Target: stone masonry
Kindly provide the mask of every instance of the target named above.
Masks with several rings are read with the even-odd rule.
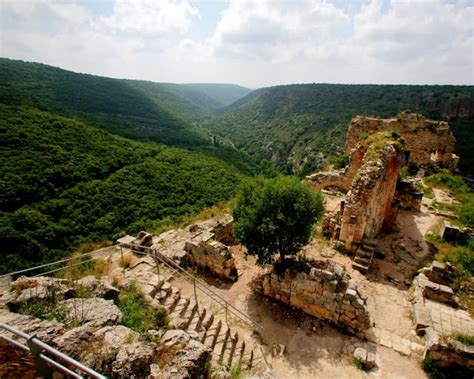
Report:
[[[386,119],[381,119],[372,117],[358,116],[352,119],[346,137],[346,154],[350,155],[352,151],[359,141],[375,133],[383,131],[396,131],[404,139],[406,148],[410,153],[409,162],[417,166],[426,168],[434,166],[447,168],[453,170],[456,168],[459,158],[454,154],[455,144],[455,138],[447,122],[430,120],[418,114],[408,113],[401,113],[397,117]]]
[[[398,140],[386,138],[379,148],[374,141],[374,146],[369,145],[369,149],[347,195],[341,220],[340,240],[344,242],[347,251],[354,252],[359,244],[366,238],[373,238],[383,229],[389,232],[395,224],[398,211],[398,205],[395,198],[395,191],[398,178],[398,172],[405,162],[405,156],[402,145]]]
[[[309,263],[297,262],[298,272],[294,272],[292,268],[288,268],[280,275],[274,272],[270,272],[261,276],[255,288],[258,292],[299,309],[311,315],[328,321],[353,333],[360,334],[370,326],[370,321],[365,299],[358,290],[355,283],[340,265],[330,260],[320,260]]]

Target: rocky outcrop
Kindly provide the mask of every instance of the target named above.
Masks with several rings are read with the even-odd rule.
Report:
[[[341,228],[339,239],[344,242],[347,251],[355,252],[358,246],[366,238],[372,239],[383,229],[389,231],[394,227],[398,211],[398,205],[395,199],[395,191],[399,170],[406,161],[402,143],[395,137],[381,133],[372,137],[373,139],[369,145],[366,155],[347,195],[341,219]]]
[[[260,277],[254,290],[274,299],[302,310],[306,313],[328,321],[344,329],[354,333],[361,333],[370,326],[370,320],[365,298],[359,292],[354,282],[345,271],[343,267],[332,261],[297,262],[290,266],[280,275],[274,272],[267,273]]]
[[[152,363],[155,353],[156,343],[136,342],[135,343],[127,344],[120,346],[116,357],[112,365],[112,371],[113,375],[122,378],[134,376],[138,374],[141,377],[146,377],[150,372],[150,366]]]
[[[373,134],[385,131],[395,131],[404,139],[406,150],[410,152],[409,163],[415,166],[427,168],[432,167],[443,167],[453,170],[456,168],[459,158],[454,155],[455,142],[455,138],[447,122],[430,120],[418,114],[408,113],[401,113],[397,117],[386,119],[382,119],[363,116],[358,116],[352,119],[346,136],[346,154],[350,155],[352,151],[359,141]]]
[[[93,325],[96,327],[102,327],[108,325],[114,325],[120,323],[122,319],[122,313],[118,307],[114,304],[113,300],[107,300],[100,298],[90,298],[86,299],[80,298],[74,298],[59,302],[59,306],[66,312],[65,318],[67,323],[82,324],[88,323]]]

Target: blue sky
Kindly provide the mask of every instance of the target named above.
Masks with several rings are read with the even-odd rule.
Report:
[[[253,88],[279,84],[311,82],[344,83],[465,84],[474,84],[474,0],[291,0],[286,1],[264,0],[201,1],[197,0],[104,0],[100,1],[2,0],[0,4],[0,56],[41,62],[76,71],[114,77],[141,79],[163,82],[220,82],[241,84]]]

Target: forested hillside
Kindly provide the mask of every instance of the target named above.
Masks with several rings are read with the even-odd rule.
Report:
[[[210,143],[208,135],[200,129],[192,125],[171,111],[169,107],[161,103],[151,96],[129,85],[128,81],[76,73],[37,63],[30,63],[6,59],[0,59],[0,103],[15,105],[25,105],[86,121],[91,125],[132,139],[149,140],[171,145],[186,146],[206,145]]]
[[[215,101],[220,104],[219,107],[220,108],[230,105],[235,102],[251,93],[253,91],[251,89],[237,85],[229,84],[223,84],[217,83],[213,84],[203,83],[191,83],[189,84],[182,84],[181,86],[185,88],[191,89],[203,93]]]
[[[387,117],[393,116],[404,110],[416,111],[434,119],[448,119],[457,138],[457,152],[462,157],[460,166],[465,174],[473,176],[474,157],[471,152],[474,145],[474,86],[420,86],[398,85],[353,85],[305,84],[272,87],[257,90],[228,107],[224,114],[203,125],[212,132],[233,142],[235,146],[246,151],[255,159],[270,159],[285,169],[291,169],[300,174],[306,174],[324,166],[329,157],[342,153],[347,127],[352,117],[359,114]]]
[[[0,173],[0,240],[2,254],[0,273],[62,257],[83,241],[99,241],[105,239],[113,239],[125,233],[135,233],[142,229],[152,230],[164,224],[196,213],[204,208],[226,200],[232,195],[243,176],[237,168],[220,160],[201,153],[147,143],[131,141],[95,128],[82,122],[26,107],[0,105],[0,159],[2,166]]]

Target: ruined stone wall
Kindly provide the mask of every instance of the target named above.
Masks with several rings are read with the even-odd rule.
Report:
[[[399,179],[397,183],[396,190],[396,196],[400,202],[400,207],[408,210],[412,210],[419,211],[421,208],[424,192],[416,187],[416,182],[413,180],[403,180]]]
[[[377,157],[366,157],[348,193],[341,220],[340,240],[344,241],[346,250],[354,252],[358,244],[362,242],[364,238],[374,238],[383,228],[389,231],[394,226],[397,214],[398,204],[394,203],[394,197],[399,170],[405,162],[405,158],[401,144],[388,141],[377,151]]]
[[[331,187],[336,187],[345,191],[348,191],[356,174],[360,167],[366,150],[365,146],[358,144],[356,148],[351,151],[349,164],[343,169],[337,171],[325,172],[318,172],[308,176],[305,179],[313,189],[321,189]]]
[[[425,167],[434,166],[439,166],[454,170],[459,159],[453,155],[455,146],[455,138],[447,122],[430,120],[418,114],[402,113],[396,118],[384,119],[362,116],[358,116],[352,119],[346,137],[346,154],[350,155],[352,150],[358,142],[377,132],[394,130],[401,135],[405,142],[406,150],[410,151],[410,155],[409,162]]]
[[[271,272],[262,276],[256,289],[258,292],[299,309],[309,314],[331,322],[354,333],[362,332],[370,326],[370,321],[366,301],[358,291],[354,281],[350,279],[343,267],[332,261],[322,261],[308,263],[300,263],[300,265],[307,265],[307,270],[302,270],[297,273],[293,273],[290,267],[281,275]]]
[[[237,270],[235,264],[235,259],[228,247],[220,242],[211,239],[211,240],[202,241],[198,242],[188,241],[185,244],[185,250],[188,254],[183,258],[183,264],[188,265],[206,270],[222,278],[232,280],[237,280]]]

